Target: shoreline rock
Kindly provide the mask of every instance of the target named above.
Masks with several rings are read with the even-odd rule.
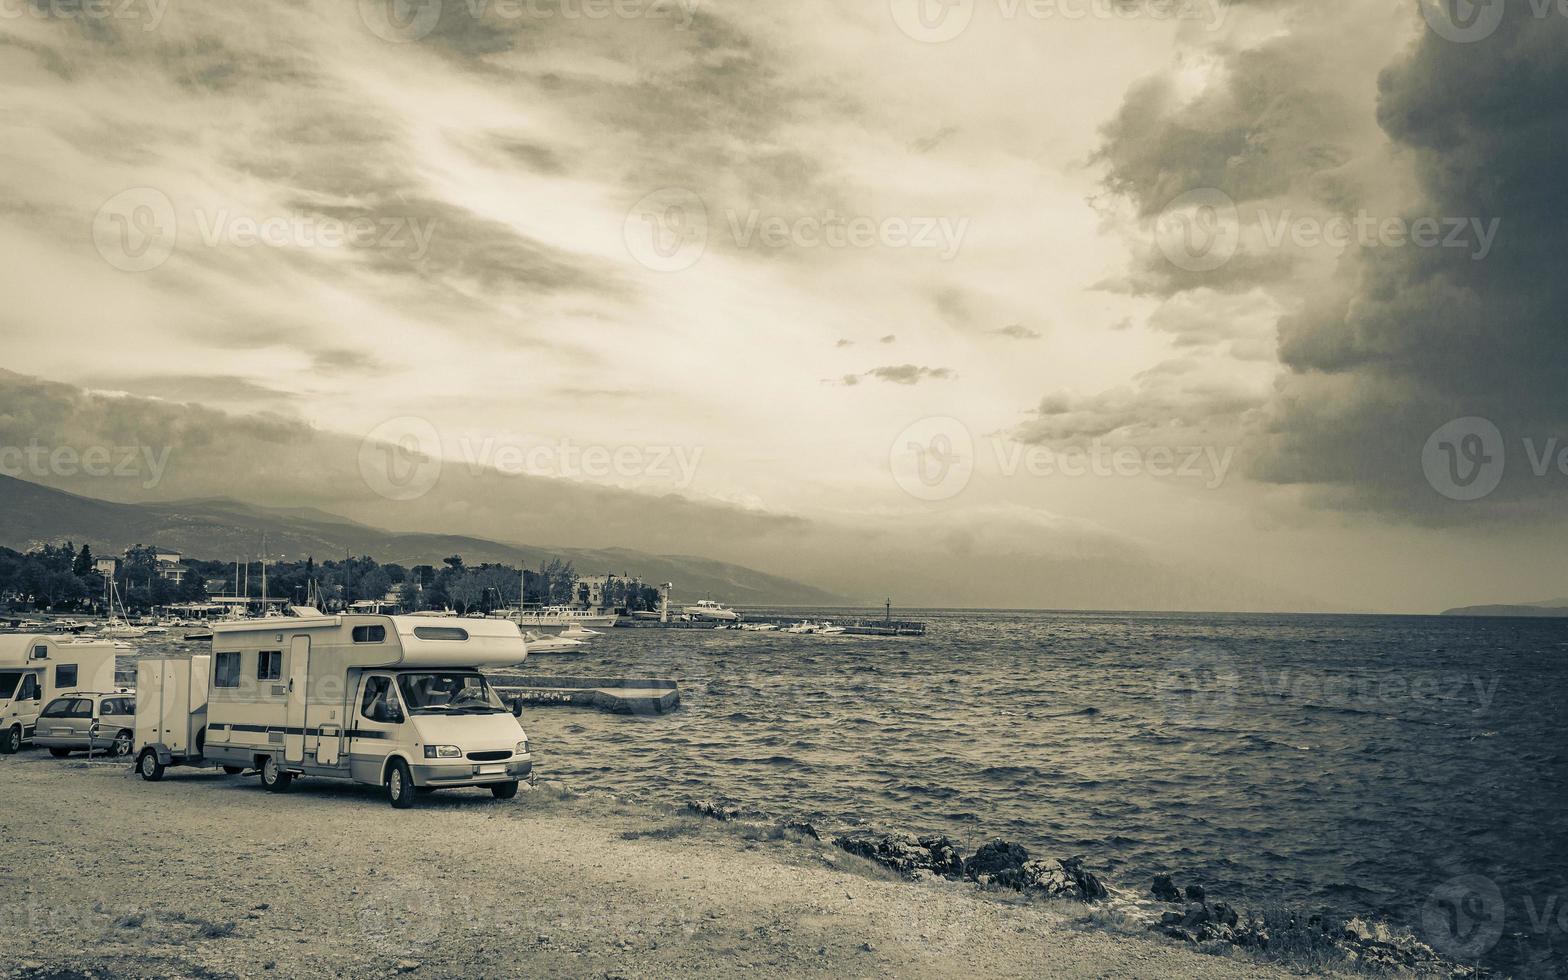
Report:
[[[1363,968],[1387,971],[1414,971],[1424,975],[1444,975],[1454,977],[1483,977],[1489,974],[1472,966],[1456,964],[1408,933],[1396,933],[1383,922],[1370,923],[1357,916],[1346,921],[1331,915],[1297,913],[1289,910],[1251,911],[1241,912],[1224,902],[1208,902],[1203,887],[1189,884],[1184,893],[1178,890],[1168,875],[1156,875],[1149,891],[1156,899],[1167,904],[1180,904],[1183,893],[1187,899],[1181,912],[1167,910],[1149,929],[1193,945],[1220,944],[1264,952],[1284,946],[1314,949]]]

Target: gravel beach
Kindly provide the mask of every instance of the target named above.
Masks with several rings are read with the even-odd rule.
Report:
[[[373,789],[305,780],[287,795],[268,795],[254,778],[233,778],[202,770],[171,770],[162,783],[146,784],[123,765],[62,761],[31,751],[0,760],[0,881],[7,899],[0,914],[0,975],[28,977],[411,976],[966,976],[1288,977],[1288,970],[1246,959],[1209,956],[1148,936],[1096,927],[1076,903],[1009,901],[954,882],[899,883],[857,858],[807,839],[754,839],[728,825],[540,787],[504,803],[476,791],[430,796],[412,811],[393,811]]]

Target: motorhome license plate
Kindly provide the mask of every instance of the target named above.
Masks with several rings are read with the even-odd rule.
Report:
[[[477,767],[477,774],[481,775],[502,774],[506,772],[506,765],[487,765]]]

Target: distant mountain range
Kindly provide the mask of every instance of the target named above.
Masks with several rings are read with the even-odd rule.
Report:
[[[1568,597],[1533,603],[1480,605],[1462,607],[1446,610],[1441,615],[1448,616],[1516,617],[1555,618],[1568,618]]]
[[[636,574],[649,583],[673,582],[679,602],[709,597],[731,604],[839,605],[845,598],[795,581],[742,566],[699,557],[656,555],[625,549],[549,549],[465,536],[396,532],[365,525],[313,508],[266,508],[218,498],[161,503],[118,503],[87,497],[0,475],[0,544],[19,550],[69,539],[100,554],[118,554],[135,543],[175,549],[192,558],[219,560],[252,560],[259,555],[263,533],[271,557],[331,559],[366,554],[383,563],[437,564],[447,556],[460,553],[468,564],[499,562],[536,568],[553,557],[571,562],[579,574]]]

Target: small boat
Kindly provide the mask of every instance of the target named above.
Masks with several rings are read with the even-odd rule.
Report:
[[[807,635],[817,632],[817,625],[806,621],[802,621],[792,626],[784,628],[783,632],[792,634]]]
[[[603,635],[598,631],[588,629],[578,624],[574,623],[557,635],[560,637],[571,639],[586,639],[596,636]]]
[[[528,654],[578,652],[585,650],[586,644],[580,640],[559,636],[549,636],[533,631],[528,631],[522,634]]]
[[[740,616],[736,611],[711,600],[702,600],[694,605],[685,607],[681,612],[693,620],[704,621],[735,622],[739,620]]]
[[[836,626],[830,622],[824,622],[818,626],[817,635],[841,635],[846,632],[846,628],[841,626]]]

